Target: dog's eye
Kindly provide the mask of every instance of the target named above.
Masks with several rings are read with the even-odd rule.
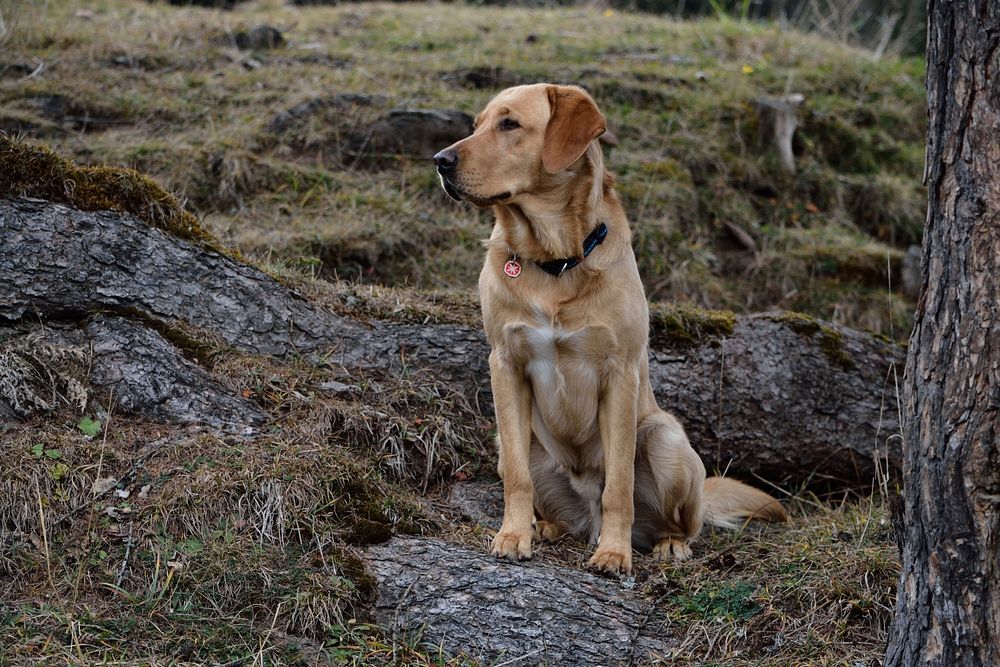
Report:
[[[497,129],[500,131],[508,131],[516,129],[522,126],[516,121],[510,118],[503,118],[498,122]]]

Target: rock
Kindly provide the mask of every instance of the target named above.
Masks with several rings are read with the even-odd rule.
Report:
[[[31,74],[35,71],[36,67],[23,62],[0,62],[0,78],[20,78]]]
[[[443,73],[442,78],[463,88],[480,89],[500,89],[522,84],[528,82],[528,77],[516,72],[511,71],[499,66],[483,66],[479,67],[465,68]]]
[[[48,94],[23,98],[21,101],[38,116],[54,123],[65,129],[70,129],[83,132],[101,130],[113,125],[121,124],[127,121],[119,117],[115,117],[106,110],[100,110],[61,94]]]
[[[366,132],[357,134],[348,142],[348,151],[358,157],[375,158],[406,156],[430,159],[442,148],[470,135],[473,130],[473,120],[470,115],[458,110],[430,110],[398,109],[372,124]]]
[[[328,381],[318,385],[318,388],[335,396],[349,396],[349,395],[361,392],[358,386],[346,384],[335,380]]]
[[[271,26],[262,24],[255,27],[248,31],[241,31],[234,34],[234,40],[238,48],[246,50],[259,50],[276,48],[284,45],[285,41],[283,35],[278,29]]]

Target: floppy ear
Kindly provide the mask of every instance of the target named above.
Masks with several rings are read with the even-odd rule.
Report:
[[[606,120],[590,96],[578,87],[551,85],[547,90],[551,110],[551,114],[546,128],[542,153],[542,162],[546,171],[553,174],[564,170],[584,153],[591,142],[606,131]]]

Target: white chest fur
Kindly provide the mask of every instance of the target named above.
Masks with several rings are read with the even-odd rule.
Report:
[[[514,359],[518,361],[531,385],[533,397],[533,430],[547,450],[579,447],[599,439],[598,407],[606,377],[608,360],[616,343],[614,333],[606,326],[588,326],[572,331],[550,322],[510,323],[504,329],[505,344]]]

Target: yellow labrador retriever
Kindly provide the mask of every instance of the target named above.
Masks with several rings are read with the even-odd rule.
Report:
[[[476,118],[474,134],[437,153],[435,161],[444,189],[454,199],[494,208],[496,218],[479,284],[485,331],[492,348],[489,360],[498,427],[499,471],[503,481],[505,506],[502,526],[493,542],[493,553],[503,558],[530,558],[532,538],[553,539],[568,531],[598,544],[589,565],[608,572],[631,572],[632,547],[651,551],[659,559],[685,559],[704,522],[732,528],[745,518],[786,520],[785,510],[772,496],[730,479],[706,477],[705,468],[675,417],[657,407],[648,375],[648,309],[631,245],[629,225],[603,161],[597,138],[606,130],[605,118],[585,90],[571,86],[538,84],[511,88],[498,94]]]

